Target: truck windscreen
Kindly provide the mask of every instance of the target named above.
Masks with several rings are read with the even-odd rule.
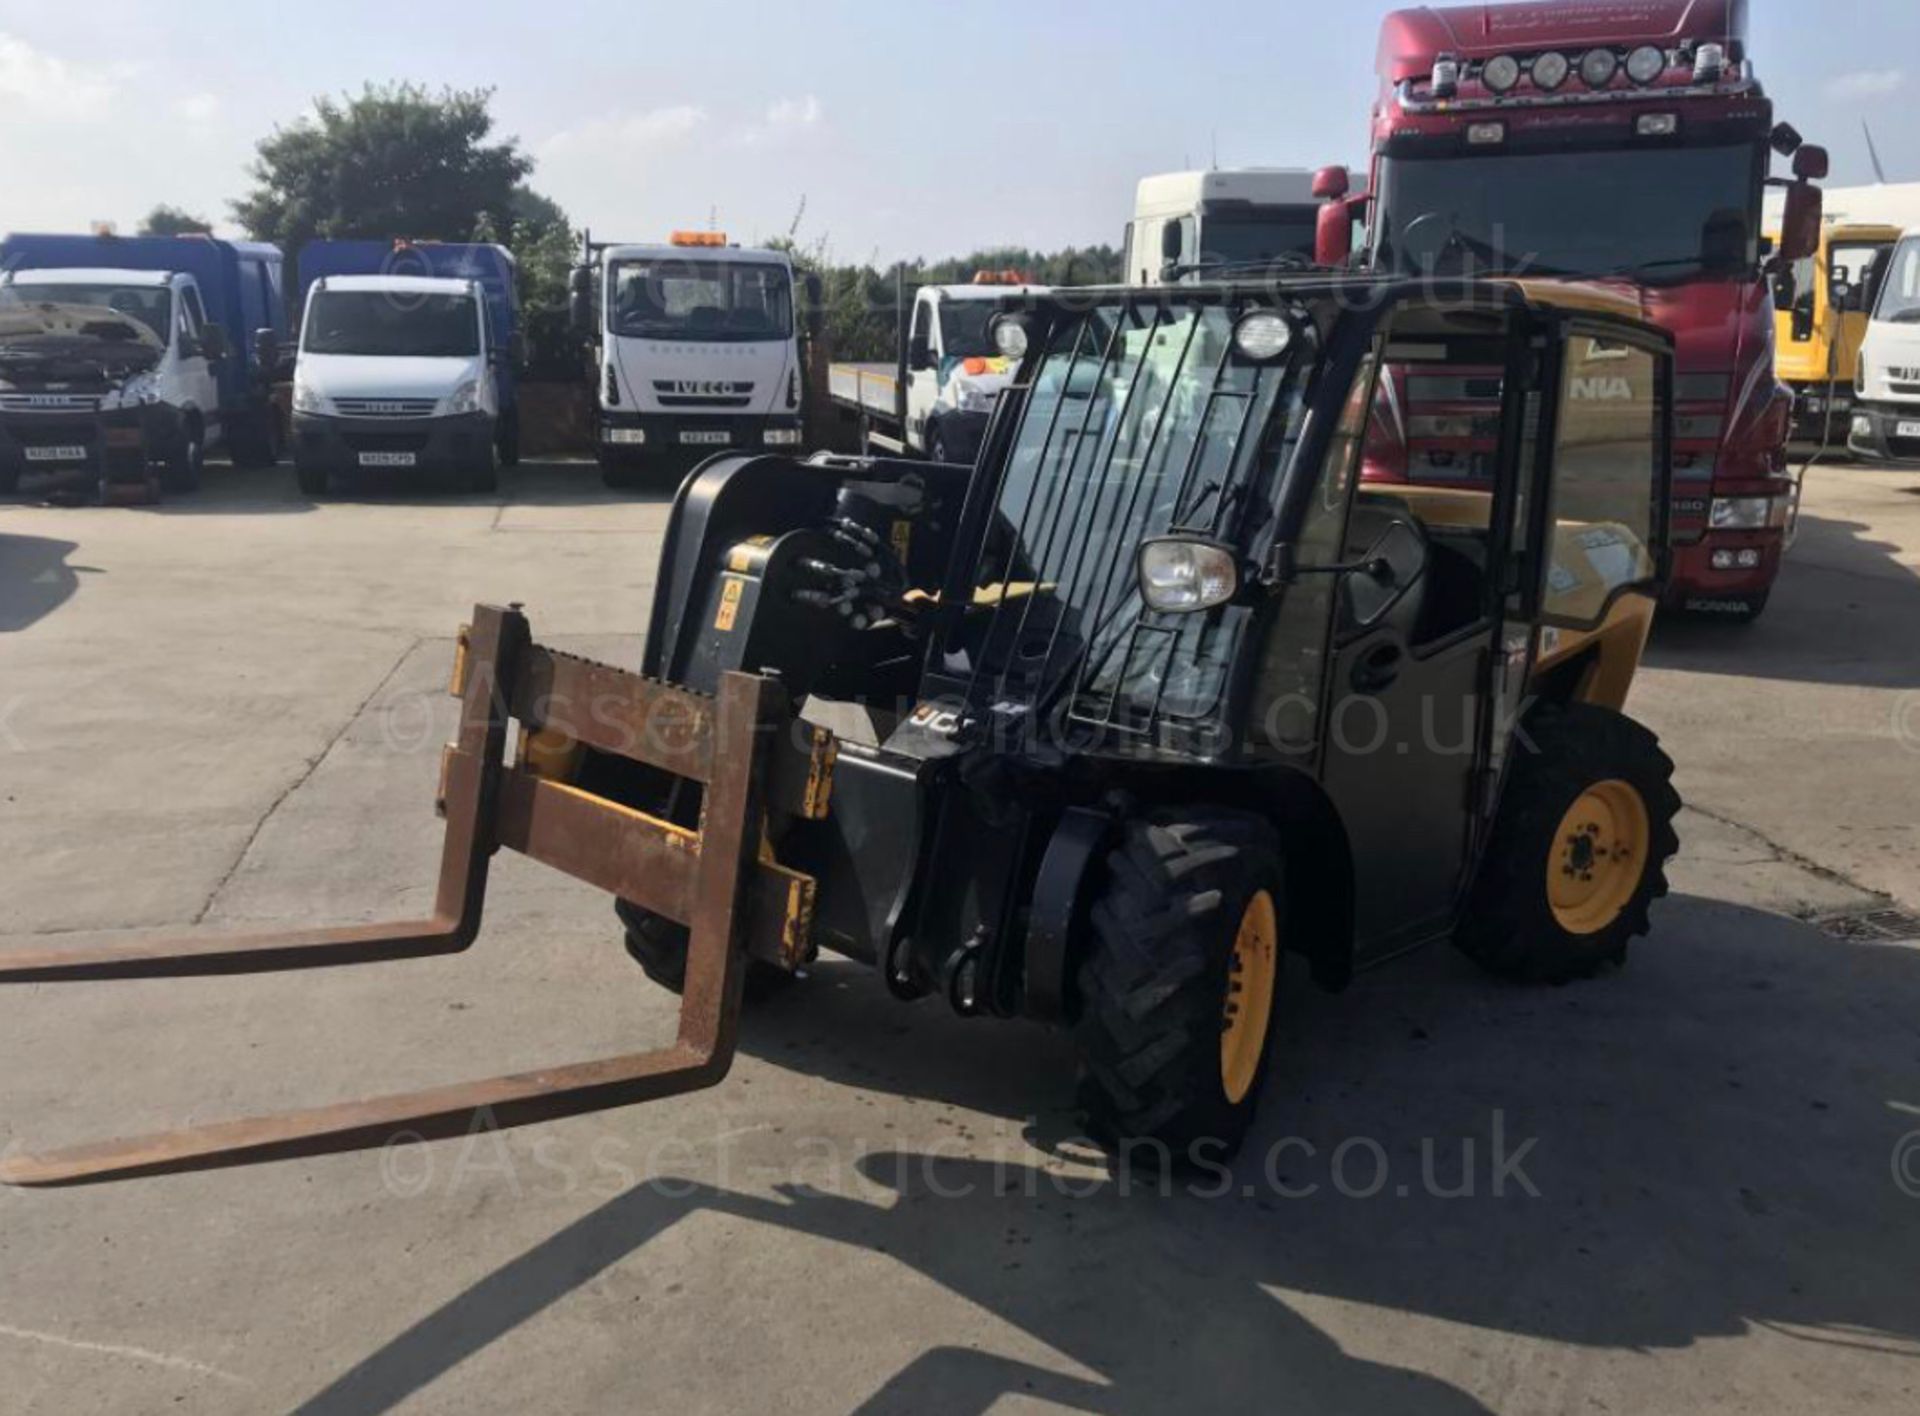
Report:
[[[985,300],[947,300],[942,303],[940,310],[942,348],[948,358],[997,358],[998,352],[990,332],[990,323],[1001,307],[997,302]]]
[[[793,330],[790,274],[785,266],[768,263],[702,261],[676,257],[614,262],[609,283],[609,327],[615,336],[735,342],[786,340]]]
[[[1206,213],[1202,222],[1200,259],[1203,265],[1218,264],[1232,266],[1261,264],[1292,255],[1312,259],[1316,246],[1317,212],[1312,208],[1256,208],[1244,213]]]
[[[31,284],[0,287],[0,308],[48,305],[70,307],[75,310],[92,309],[106,310],[139,323],[163,346],[167,343],[172,311],[172,294],[167,288],[152,286],[120,286],[85,284]],[[95,338],[106,342],[129,341],[115,321],[108,319],[90,325],[83,321],[72,330],[78,336]]]
[[[313,354],[446,358],[473,357],[480,353],[479,321],[475,301],[469,295],[427,294],[381,291],[340,291],[321,289],[310,302],[302,349]]]
[[[1874,313],[1875,320],[1893,323],[1920,323],[1920,237],[1908,236],[1901,241],[1895,252]]]
[[[1637,274],[1652,282],[1751,273],[1758,259],[1759,163],[1754,145],[1737,144],[1713,147],[1585,151],[1578,153],[1496,153],[1466,157],[1395,156],[1382,159],[1377,254],[1381,266],[1403,272],[1557,275]]]

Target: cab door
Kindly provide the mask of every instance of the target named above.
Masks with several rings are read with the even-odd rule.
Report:
[[[197,284],[190,279],[182,282],[176,293],[175,336],[181,405],[199,409],[209,443],[221,434],[222,426],[218,371],[205,349],[204,332],[208,322]]]
[[[937,306],[930,293],[922,292],[915,301],[906,356],[905,418],[907,443],[917,451],[924,453],[927,445],[927,424],[939,394],[941,353]]]
[[[1364,963],[1415,945],[1452,927],[1478,831],[1475,808],[1487,760],[1503,657],[1501,587],[1506,577],[1525,419],[1538,416],[1538,399],[1529,399],[1528,321],[1516,311],[1499,326],[1456,326],[1446,313],[1414,309],[1397,316],[1379,360],[1388,380],[1412,362],[1422,374],[1470,369],[1483,379],[1496,372],[1501,382],[1501,430],[1491,483],[1484,491],[1380,481],[1360,481],[1350,501],[1341,562],[1370,568],[1341,575],[1332,607],[1333,634],[1321,740],[1322,782],[1345,826],[1355,865],[1355,953]]]

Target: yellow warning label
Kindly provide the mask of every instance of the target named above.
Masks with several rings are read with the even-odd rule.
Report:
[[[894,552],[903,566],[908,562],[912,536],[912,523],[903,519],[897,519],[892,523],[891,542]]]
[[[724,579],[721,601],[714,627],[718,632],[727,633],[734,629],[746,581],[729,576]]]
[[[745,573],[751,570],[754,558],[753,551],[758,550],[764,551],[774,543],[775,537],[768,535],[754,535],[734,547],[730,553],[728,563],[728,569],[734,572]]]

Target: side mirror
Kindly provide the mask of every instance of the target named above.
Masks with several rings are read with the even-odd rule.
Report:
[[[1167,221],[1161,226],[1161,253],[1163,261],[1169,264],[1178,263],[1183,253],[1183,243],[1181,230],[1177,222]]]
[[[1427,562],[1426,542],[1408,522],[1396,520],[1385,530],[1360,564],[1351,568],[1342,583],[1352,621],[1358,627],[1369,628],[1378,623],[1425,571]]]
[[[1807,182],[1826,181],[1830,172],[1830,155],[1825,147],[1814,145],[1806,145],[1797,149],[1793,158],[1793,174],[1796,179]]]
[[[568,289],[568,315],[570,327],[576,335],[589,336],[595,332],[595,324],[592,293],[592,270],[585,266],[576,266],[569,272]]]
[[[203,326],[198,337],[198,352],[211,362],[219,362],[227,358],[231,351],[223,325],[209,323]]]
[[[907,353],[907,366],[910,371],[922,370],[931,367],[933,363],[932,353],[929,340],[926,336],[915,336],[910,340]]]
[[[254,359],[257,367],[264,375],[270,378],[274,376],[281,362],[279,338],[276,331],[270,328],[261,328],[254,331],[252,345]]]
[[[1851,311],[1859,308],[1858,297],[1859,291],[1849,280],[1836,276],[1829,281],[1829,300],[1832,307],[1840,311]]]
[[[1818,252],[1821,240],[1824,210],[1823,192],[1806,181],[1796,181],[1787,187],[1777,257],[1785,264],[1813,258]]]
[[[1346,267],[1351,260],[1353,245],[1353,216],[1347,201],[1343,196],[1325,202],[1318,210],[1316,219],[1315,260],[1319,266],[1337,269]]]
[[[1313,177],[1311,192],[1314,199],[1322,201],[1338,201],[1348,197],[1350,190],[1350,176],[1345,166],[1328,166],[1318,170]]]

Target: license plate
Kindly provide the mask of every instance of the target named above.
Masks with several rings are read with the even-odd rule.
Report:
[[[1903,438],[1920,438],[1920,422],[1910,421],[1902,421],[1897,424],[1896,436]]]
[[[731,443],[731,434],[723,431],[683,431],[678,438],[683,445],[725,446]]]
[[[365,467],[414,467],[417,461],[417,454],[410,452],[361,452],[358,457],[359,465]]]
[[[32,462],[85,462],[88,457],[88,450],[82,445],[57,445],[55,446],[29,446],[24,449],[25,460]]]

